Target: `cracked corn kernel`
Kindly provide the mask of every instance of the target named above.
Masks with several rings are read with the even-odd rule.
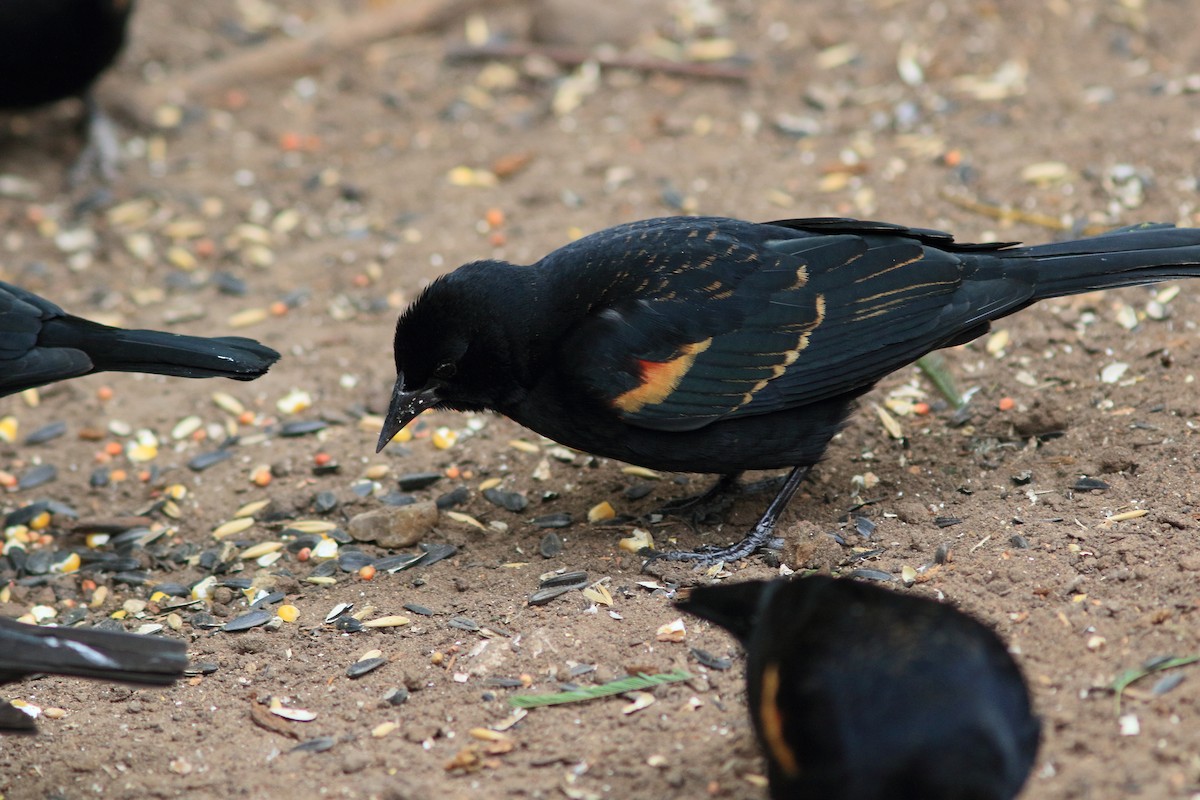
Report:
[[[617,515],[612,505],[608,501],[604,501],[590,508],[587,515],[589,522],[596,522],[611,519]]]
[[[454,446],[458,437],[457,433],[448,428],[443,427],[436,430],[431,437],[431,441],[436,448],[444,450]]]

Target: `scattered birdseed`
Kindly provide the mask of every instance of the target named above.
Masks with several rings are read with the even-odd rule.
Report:
[[[321,420],[308,420],[306,421],[294,421],[283,424],[279,429],[279,436],[289,438],[315,434],[328,428],[328,423]]]
[[[200,454],[190,459],[187,463],[188,468],[195,472],[201,472],[219,463],[232,457],[233,453],[229,450],[224,448]]]
[[[630,553],[637,554],[647,548],[654,549],[654,542],[651,534],[646,530],[635,528],[629,537],[621,539],[618,545],[620,549]]]
[[[364,628],[379,628],[398,627],[410,624],[410,620],[406,617],[398,615],[389,615],[362,623]]]
[[[551,532],[545,535],[541,540],[539,544],[539,552],[545,559],[554,558],[561,554],[563,550],[563,543],[561,538],[557,533]]]
[[[444,450],[453,447],[456,443],[459,435],[454,431],[445,427],[440,427],[434,431],[430,438],[431,443],[438,449]]]
[[[528,505],[528,499],[523,495],[517,492],[505,491],[493,488],[487,488],[482,493],[485,499],[494,504],[512,512],[518,513],[524,510]]]
[[[449,510],[445,512],[447,517],[455,521],[473,526],[481,530],[488,529],[474,517],[464,513]]]
[[[617,515],[612,505],[607,501],[603,501],[589,509],[588,514],[588,521],[593,523],[611,519]]]
[[[648,480],[662,480],[662,474],[653,470],[632,465],[623,467],[621,471],[627,475],[638,477]]]
[[[383,657],[374,657],[356,661],[347,668],[346,673],[347,677],[354,679],[358,678],[388,663],[387,659]]]
[[[564,528],[570,526],[573,522],[573,518],[569,513],[563,512],[558,512],[533,518],[529,523],[535,527],[544,529],[549,528]]]
[[[60,437],[67,432],[67,426],[65,422],[60,421],[45,425],[30,433],[24,440],[24,444],[30,446],[39,445]],[[14,438],[15,436],[15,426],[14,428]]]
[[[57,479],[58,472],[57,467],[51,464],[42,464],[33,467],[20,475],[17,482],[17,489],[23,491],[35,488],[52,482]]]
[[[327,533],[336,529],[338,525],[327,520],[298,520],[288,524],[288,529],[302,533]]]
[[[1129,368],[1128,363],[1119,362],[1115,362],[1104,367],[1101,371],[1100,378],[1103,383],[1110,384],[1116,384],[1122,379]]]
[[[689,651],[690,655],[699,663],[708,668],[722,671],[731,669],[732,665],[732,659],[715,656],[707,651],[699,648],[691,648]]]
[[[278,541],[266,541],[252,546],[239,553],[238,557],[245,560],[253,560],[265,555],[275,552],[283,548],[283,543]]]
[[[414,603],[406,603],[403,607],[404,609],[416,614],[423,616],[434,616],[435,612],[430,608]]]
[[[268,709],[270,713],[285,719],[295,722],[309,722],[317,719],[317,714],[309,710],[284,707],[278,699],[272,697]]]
[[[250,611],[237,617],[224,624],[221,629],[226,632],[238,632],[243,631],[266,624],[271,620],[274,615],[269,612],[260,609]]]
[[[625,695],[627,697],[632,698],[632,702],[621,708],[622,714],[627,715],[633,714],[650,706],[657,702],[653,694],[646,692],[632,692]]]
[[[397,481],[400,491],[407,492],[418,491],[425,488],[442,479],[442,474],[437,472],[421,472],[398,476]]]
[[[662,642],[682,642],[686,636],[686,630],[684,622],[681,617],[674,620],[659,627],[656,632],[656,640]]]
[[[610,607],[614,605],[613,597],[606,586],[598,583],[584,588],[582,592],[585,598],[596,604]]]
[[[229,536],[243,532],[251,527],[255,524],[255,520],[251,517],[240,517],[225,522],[215,528],[212,533],[212,536],[217,539],[223,539]]]
[[[231,395],[225,392],[214,392],[211,396],[212,400],[220,409],[233,416],[240,416],[246,411],[241,402]]]
[[[261,499],[263,500],[253,501],[242,506],[234,513],[233,518],[239,518],[254,517],[271,503],[271,499]]]
[[[371,736],[376,739],[385,737],[396,730],[400,727],[398,722],[388,722],[382,723],[371,730]]]
[[[203,420],[197,415],[190,415],[179,420],[173,427],[170,435],[172,439],[177,441],[189,438],[195,433],[203,427]]]

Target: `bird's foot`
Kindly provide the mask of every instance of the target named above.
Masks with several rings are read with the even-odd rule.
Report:
[[[742,540],[726,547],[705,546],[694,551],[678,551],[660,552],[647,547],[640,554],[647,558],[642,569],[657,560],[676,561],[696,561],[706,564],[735,561],[746,557],[763,547],[778,547],[773,537],[780,516],[809,470],[808,464],[795,467],[787,475],[774,498],[760,519]]]
[[[109,183],[116,178],[121,157],[119,136],[116,125],[90,95],[83,99],[87,108],[86,139],[85,147],[69,170],[67,178],[70,186],[78,187],[94,176],[104,183]]]
[[[703,564],[712,564],[720,562],[732,562],[748,557],[760,549],[778,549],[782,543],[773,536],[775,525],[764,526],[760,521],[741,541],[723,547],[713,546],[704,546],[692,551],[660,551],[645,547],[639,554],[647,559],[643,568],[658,560],[675,562],[694,561]]]

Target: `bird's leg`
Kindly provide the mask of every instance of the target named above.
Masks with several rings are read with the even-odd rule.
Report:
[[[657,509],[657,513],[668,515],[686,516],[695,523],[700,521],[712,514],[718,514],[728,509],[734,497],[742,491],[739,482],[741,471],[721,475],[715,483],[702,493],[669,501]]]
[[[741,541],[724,547],[705,546],[693,551],[680,551],[658,552],[648,548],[640,553],[652,561],[656,560],[679,561],[700,561],[706,563],[734,561],[748,556],[770,543],[779,518],[811,468],[806,465],[794,467],[787,477],[782,486],[757,523]]]
[[[94,175],[106,182],[110,182],[116,177],[120,160],[120,143],[116,125],[103,109],[90,90],[82,96],[86,112],[86,139],[85,146],[68,173],[68,181],[71,186],[78,186]]]
[[[777,491],[784,481],[784,476],[774,476],[749,483],[739,482],[741,471],[722,475],[709,489],[702,493],[670,501],[651,512],[656,514],[683,517],[693,529],[702,524],[714,524],[721,521],[736,497],[746,494],[755,494],[767,491]]]

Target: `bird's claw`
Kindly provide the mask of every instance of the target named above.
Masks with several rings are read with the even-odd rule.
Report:
[[[771,536],[771,530],[763,531],[756,530],[740,541],[723,547],[707,545],[692,551],[662,551],[649,547],[641,549],[638,554],[646,559],[643,565],[643,570],[655,561],[667,561],[674,562],[693,561],[705,565],[738,561],[751,555],[762,548],[771,549],[776,547],[777,543]]]

